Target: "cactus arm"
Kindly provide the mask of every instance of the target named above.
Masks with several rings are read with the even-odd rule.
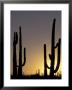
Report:
[[[24,48],[24,61],[22,65],[20,66],[24,66],[26,62],[26,48]],[[17,67],[19,67],[18,64]]]
[[[46,67],[49,69],[51,69],[51,65],[50,68],[46,63]]]
[[[60,59],[57,63],[56,70],[55,68],[54,72],[55,74],[58,70],[60,65]]]
[[[58,45],[58,42],[54,48],[56,49]]]
[[[61,39],[59,39],[58,46],[58,59],[57,57],[58,61],[57,59],[57,65],[55,70],[54,71],[55,74],[58,70],[60,65],[60,49]]]
[[[49,56],[50,60],[52,60],[52,55],[50,53]]]
[[[26,48],[24,48],[24,61],[22,65],[23,67],[25,65],[26,61]]]
[[[20,66],[24,66],[26,62],[26,60],[24,60],[24,63]]]
[[[50,53],[49,56],[50,60],[52,60],[52,55]],[[49,69],[51,69],[51,65],[50,68],[46,63],[46,67]]]
[[[25,57],[23,64],[20,66],[24,66],[26,62],[26,58]]]

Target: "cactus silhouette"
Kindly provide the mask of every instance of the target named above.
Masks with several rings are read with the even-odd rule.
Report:
[[[60,54],[61,56],[60,52],[61,44],[61,39],[59,37],[58,44],[57,42],[55,49],[57,46],[58,49],[57,54],[58,52],[57,58],[58,62],[57,63],[56,70],[55,68],[54,73],[56,73],[58,71],[60,63]]]
[[[22,65],[22,40],[21,29],[21,25],[19,28],[19,61],[18,72],[18,76],[20,76],[21,78],[22,74],[22,67],[25,65],[26,61],[26,48],[24,48],[24,60]]]
[[[17,61],[16,52],[16,46],[18,42],[18,36],[17,32],[14,32],[14,36],[13,45],[13,77],[16,78],[17,76],[22,77],[22,67],[25,65],[26,61],[26,48],[24,48],[24,60],[22,65],[22,40],[21,29],[21,25],[19,28],[19,65],[17,65]],[[17,66],[18,68],[18,76],[17,73]]]
[[[51,47],[51,54],[49,54],[49,57],[51,61],[51,63],[50,67],[48,66],[46,60],[47,62],[46,57],[46,44],[44,44],[44,75],[46,78],[47,74],[47,68],[50,69],[50,77],[53,78],[54,76],[54,72],[55,74],[58,70],[60,65],[60,51],[61,45],[61,41],[60,37],[55,47],[55,25],[56,19],[54,19],[53,22],[52,30],[52,34]],[[56,47],[58,49],[57,54],[58,55],[57,58],[57,65],[54,71],[55,58],[55,51]]]
[[[60,63],[60,50],[61,40],[60,38],[58,42],[55,47],[55,27],[56,19],[54,19],[53,22],[52,30],[52,34],[51,47],[51,54],[49,54],[49,57],[51,61],[51,65],[49,69],[50,69],[50,76],[53,77],[54,77],[54,73],[56,73],[58,71]],[[58,48],[58,57],[56,69],[54,70],[55,57],[55,48]]]
[[[47,66],[46,55],[46,44],[44,44],[44,75],[46,78],[47,74],[47,67],[46,64]]]
[[[13,77],[16,77],[17,75],[17,63],[16,50],[16,46],[18,42],[18,36],[17,32],[14,32],[14,36],[13,45]]]

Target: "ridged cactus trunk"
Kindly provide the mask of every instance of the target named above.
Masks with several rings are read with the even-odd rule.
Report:
[[[21,25],[19,28],[19,61],[18,72],[18,76],[20,76],[21,78],[22,74],[22,68],[25,64],[26,60],[26,49],[24,47],[24,61],[22,65],[22,40],[21,29]]]
[[[47,66],[46,55],[46,44],[44,44],[44,77],[47,77]]]
[[[13,77],[16,77],[17,75],[17,63],[16,50],[16,46],[18,42],[18,36],[17,32],[14,32],[14,36],[13,45]]]

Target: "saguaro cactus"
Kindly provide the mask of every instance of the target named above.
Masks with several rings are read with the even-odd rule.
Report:
[[[51,42],[52,40],[51,45],[51,54],[49,54],[49,56],[51,60],[50,72],[50,76],[53,77],[54,75],[54,73],[56,73],[59,67],[60,63],[60,38],[59,41],[55,47],[55,27],[56,19],[53,20],[52,33],[52,38]],[[57,48],[58,46],[58,57],[56,69],[54,71],[54,67],[55,57],[55,48]]]
[[[53,20],[52,33],[52,38],[51,42],[52,40],[51,45],[51,54],[49,54],[49,57],[51,61],[51,63],[50,68],[47,64],[46,59],[46,44],[44,44],[44,76],[47,76],[47,68],[50,69],[50,77],[53,78],[54,76],[54,72],[55,74],[58,70],[60,65],[60,53],[61,43],[61,39],[59,38],[58,42],[55,47],[55,25],[56,19]],[[57,53],[58,51],[57,55],[58,53],[57,61],[57,65],[54,71],[54,66],[55,62],[54,64],[55,60],[55,51],[56,47],[58,49]]]
[[[17,75],[17,64],[16,51],[16,46],[18,42],[18,36],[17,32],[14,32],[14,36],[13,45],[13,77],[16,77]]]
[[[22,65],[22,40],[21,29],[21,25],[19,28],[19,61],[18,72],[18,76],[22,76],[22,66],[24,66],[26,61],[26,48],[24,48],[24,61]]]
[[[51,77],[54,76],[54,65],[55,53],[55,47],[54,49],[55,45],[55,27],[56,19],[53,20],[53,21],[52,34],[52,38],[51,42],[52,40],[51,45],[51,55],[49,55],[51,60],[51,64],[50,75]]]

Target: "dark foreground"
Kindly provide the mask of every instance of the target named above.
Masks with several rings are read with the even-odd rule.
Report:
[[[11,75],[11,79],[61,79],[61,76],[53,76],[55,77],[46,76],[46,77],[38,75],[28,75],[24,76],[26,75],[22,76],[18,76],[14,77],[15,76]]]

